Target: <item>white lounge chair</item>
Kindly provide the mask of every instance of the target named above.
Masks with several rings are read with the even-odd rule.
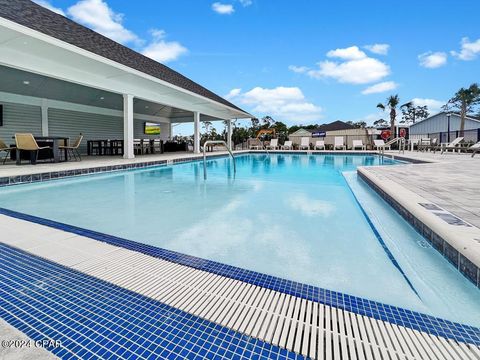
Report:
[[[302,137],[301,139],[301,143],[299,147],[300,150],[305,149],[309,150],[310,149],[309,138],[310,137]]]
[[[374,140],[374,148],[378,150],[382,149],[384,150],[389,149],[387,150],[391,150],[391,146],[385,144],[384,140],[380,139],[376,139],[378,140]]]
[[[266,149],[271,149],[275,150],[278,149],[279,145],[278,147],[278,139],[271,139],[270,144],[266,146]]]
[[[478,141],[478,142],[474,144],[467,149],[468,151],[472,151],[472,153],[471,157],[474,157],[477,152],[480,152],[480,141]]]
[[[451,143],[445,145],[444,143],[441,147],[442,148],[441,153],[442,154],[447,151],[449,150],[453,150],[454,151],[459,148],[461,142],[463,142],[464,138],[465,137],[458,137],[451,142]]]
[[[286,150],[292,150],[293,148],[292,141],[285,141],[283,145],[282,144],[281,149]]]
[[[362,150],[366,150],[366,146],[364,145],[362,140],[361,139],[359,140],[353,140],[352,143],[352,149],[355,150],[358,148],[360,148]]]
[[[340,147],[343,150],[347,149],[346,148],[344,143],[344,139],[341,135],[340,137],[335,137],[334,142],[334,150],[335,150]]]
[[[314,147],[315,150],[320,149],[326,150],[325,149],[325,144],[324,140],[317,140]]]

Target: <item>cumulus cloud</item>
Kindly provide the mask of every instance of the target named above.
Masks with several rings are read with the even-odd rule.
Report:
[[[174,60],[188,52],[188,50],[178,42],[174,41],[165,41],[166,34],[164,30],[155,29],[151,30],[153,41],[144,48],[142,54],[153,59],[160,62],[168,62]]]
[[[43,0],[34,0],[34,2],[41,6],[42,6],[54,12],[63,16],[65,16],[66,15],[64,11],[60,8],[53,6],[49,1]]]
[[[80,0],[75,4],[68,8],[67,12],[72,18],[75,21],[89,27],[93,30],[113,40],[123,44],[133,42],[139,43],[140,41],[137,35],[123,26],[123,14],[114,12],[104,0]]]
[[[308,67],[304,66],[299,66],[291,65],[287,68],[290,70],[296,73],[306,73],[309,69]]]
[[[264,115],[270,115],[278,120],[284,121],[301,122],[317,120],[321,118],[322,108],[308,101],[299,87],[284,87],[268,88],[256,87],[244,93],[239,89],[232,89],[226,97],[231,100],[234,100],[242,104],[252,108],[252,112]]]
[[[367,88],[362,91],[362,94],[366,95],[371,94],[380,93],[396,89],[399,85],[393,81],[385,81],[387,82],[382,82],[371,86]]]
[[[219,14],[225,15],[229,15],[233,13],[235,10],[233,5],[231,4],[226,4],[218,2],[216,2],[212,4],[212,10]]]
[[[371,52],[376,54],[383,55],[387,55],[389,50],[390,46],[389,44],[372,44],[370,45],[366,45],[365,48],[366,49]]]
[[[418,57],[421,66],[427,68],[437,68],[443,66],[447,63],[447,54],[443,52],[425,52],[427,53],[420,54]]]
[[[441,111],[442,110],[442,106],[447,102],[444,101],[426,98],[413,98],[411,101],[413,102],[415,106],[427,106],[430,113],[431,114],[437,113]]]
[[[457,58],[461,60],[468,61],[476,59],[477,57],[480,53],[480,38],[475,41],[470,41],[468,37],[464,37],[461,41],[461,48],[459,52],[453,51],[451,51],[451,54]]]
[[[390,67],[386,64],[374,58],[368,56],[356,46],[353,46],[348,48],[331,50],[327,53],[327,57],[334,58],[338,58],[344,61],[336,61],[326,60],[318,63],[318,69],[309,70],[307,74],[311,77],[319,79],[324,78],[332,78],[342,83],[359,84],[364,84],[379,81],[390,74]]]

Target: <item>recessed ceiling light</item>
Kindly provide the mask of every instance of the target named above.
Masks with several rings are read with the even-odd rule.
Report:
[[[23,83],[25,85],[29,85],[30,83],[30,81],[26,80],[24,80]]]
[[[104,100],[104,99],[103,95],[101,98],[100,96],[100,100]]]
[[[150,106],[145,106],[145,109],[148,109],[149,107]]]

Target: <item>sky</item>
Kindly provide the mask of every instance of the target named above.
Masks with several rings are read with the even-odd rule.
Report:
[[[369,124],[380,118],[388,118],[388,114],[380,113],[375,106],[392,94],[399,94],[402,103],[413,100],[419,105],[427,105],[433,114],[459,89],[480,81],[480,0],[395,1],[351,0],[322,1],[318,0],[224,0],[220,1],[192,0],[132,1],[108,0],[36,0],[41,4],[156,60],[163,63],[229,100],[257,117],[270,116],[289,125],[326,123],[337,120],[365,121]],[[175,133],[187,135],[192,131],[189,124],[175,127]]]

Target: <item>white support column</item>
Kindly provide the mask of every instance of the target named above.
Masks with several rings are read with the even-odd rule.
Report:
[[[41,104],[41,122],[42,136],[47,136],[49,135],[49,131],[48,112],[48,104],[46,99],[42,99]]]
[[[232,148],[232,120],[227,120],[227,146],[230,150],[234,150]]]
[[[194,153],[199,154],[200,152],[200,113],[198,112],[194,112]]]
[[[133,146],[134,136],[133,113],[133,102],[134,96],[130,94],[124,94],[123,97],[124,127],[124,153],[123,157],[126,159],[134,159],[134,150]]]
[[[168,138],[171,139],[173,138],[173,126],[170,120],[169,127],[169,134]]]

